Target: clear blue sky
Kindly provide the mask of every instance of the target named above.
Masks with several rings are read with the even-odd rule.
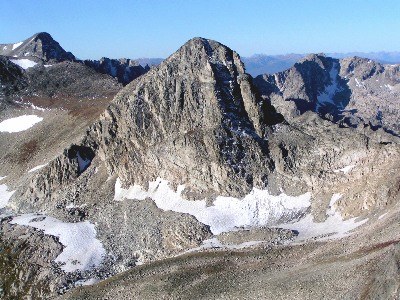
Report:
[[[380,51],[400,51],[400,0],[252,0],[218,0],[210,1],[146,0],[139,1],[109,0],[88,1],[80,0],[0,0],[0,43],[17,42],[41,31],[49,32],[65,49],[72,52],[79,58],[98,58],[105,56],[114,58],[125,57],[135,58],[142,57],[167,57],[192,37],[199,36],[217,40],[237,51],[241,56],[248,56],[255,53],[276,54],[321,52]]]

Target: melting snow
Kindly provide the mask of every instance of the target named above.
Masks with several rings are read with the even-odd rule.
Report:
[[[9,201],[9,200],[14,193],[16,191],[7,191],[8,187],[7,186],[3,184],[4,185],[0,185],[0,209],[6,207]],[[5,178],[6,177],[2,177],[1,179]]]
[[[15,217],[10,223],[33,227],[37,229],[42,230],[45,234],[57,237],[64,248],[62,252],[55,260],[55,262],[63,263],[62,269],[67,272],[72,272],[76,270],[86,270],[96,266],[100,265],[106,252],[101,242],[96,237],[96,233],[95,226],[87,221],[76,223],[66,223],[51,217],[37,214],[27,214]]]
[[[18,42],[20,43],[13,44],[12,50],[14,50],[20,46],[21,46],[23,42]]]
[[[356,222],[356,218],[349,219],[344,221],[340,213],[333,207],[334,203],[343,196],[340,194],[333,194],[330,202],[330,206],[327,212],[328,217],[325,221],[320,223],[314,222],[313,218],[311,214],[296,222],[283,224],[279,224],[277,227],[287,229],[296,230],[300,233],[295,240],[304,241],[311,238],[318,238],[318,240],[324,240],[329,239],[340,238],[350,235],[349,230],[350,231],[360,226],[368,221],[368,219],[366,219]]]
[[[36,65],[37,65],[37,63],[31,60],[27,59],[12,59],[9,61],[11,61],[15,64],[16,64],[21,67],[21,68],[26,69],[33,67]]]
[[[40,169],[47,165],[48,164],[42,164],[44,165],[39,165],[35,167],[28,171],[28,173],[35,172],[35,171]]]
[[[132,199],[142,200],[148,197],[152,199],[159,208],[163,210],[169,210],[182,213],[187,213],[193,215],[196,219],[202,223],[210,226],[212,232],[216,234],[233,230],[237,227],[248,226],[260,226],[274,224],[283,218],[288,220],[297,219],[306,213],[310,205],[311,192],[298,196],[289,196],[283,193],[277,196],[270,195],[267,190],[262,190],[255,188],[247,195],[243,199],[239,199],[231,197],[218,196],[212,206],[207,206],[205,200],[192,201],[183,199],[181,194],[184,189],[184,185],[179,185],[176,192],[170,187],[168,181],[158,178],[156,181],[150,182],[148,191],[137,185],[132,186],[128,189],[122,189],[120,180],[118,178],[115,185],[115,200]]]
[[[132,199],[141,200],[150,197],[160,209],[190,214],[203,224],[209,225],[213,234],[231,231],[238,227],[245,227],[271,225],[276,227],[300,231],[297,240],[301,241],[311,238],[326,239],[343,237],[349,235],[348,232],[365,223],[368,219],[356,222],[356,217],[345,221],[333,206],[343,195],[334,193],[330,202],[326,221],[321,223],[314,222],[311,214],[304,215],[309,212],[311,193],[306,193],[297,197],[281,194],[277,196],[270,195],[267,190],[254,189],[242,199],[218,196],[212,206],[207,206],[205,200],[192,201],[183,199],[181,195],[185,185],[179,185],[176,192],[170,188],[168,181],[159,178],[155,181],[150,182],[148,191],[137,185],[132,186],[128,189],[123,189],[118,178],[115,185],[115,200]],[[199,248],[220,247],[221,243],[216,239],[211,239]],[[227,247],[231,246],[235,248],[246,247],[260,243],[262,241],[251,241],[238,245],[221,245]],[[289,224],[287,220],[292,220]]]
[[[340,169],[334,170],[335,173],[342,172],[345,174],[346,174],[352,170],[355,166],[356,165],[349,165]]]
[[[37,123],[43,120],[44,119],[35,115],[23,115],[21,116],[5,120],[1,122],[0,123],[0,132],[7,132],[11,133],[18,132],[26,130],[30,128]]]

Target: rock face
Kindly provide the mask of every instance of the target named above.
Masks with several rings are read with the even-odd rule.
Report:
[[[356,127],[361,124],[369,126],[374,129],[381,128],[397,136],[400,132],[398,117],[400,85],[400,74],[398,65],[385,65],[366,59],[355,57],[338,60],[322,55],[310,55],[305,58],[286,71],[270,75],[260,75],[255,79],[255,83],[265,98],[270,98],[272,103],[287,119],[310,110],[318,113],[325,118],[346,126]]]
[[[62,250],[62,246],[55,237],[45,235],[41,232],[28,227],[9,224],[10,218],[0,220],[0,228],[2,233],[0,237],[1,252],[0,253],[0,297],[3,299],[18,299],[28,296],[37,299],[45,298],[49,295],[55,293],[57,285],[61,282],[60,273],[53,261]]]
[[[73,54],[64,50],[59,43],[54,40],[51,35],[45,32],[41,32],[36,34],[20,43],[10,44],[0,44],[0,55],[12,56],[20,58],[27,57],[33,57],[38,58],[46,62],[55,61],[76,60]]]
[[[254,87],[251,77],[245,73],[242,62],[235,52],[217,42],[200,38],[196,38],[189,41],[160,65],[125,87],[116,97],[97,122],[88,129],[80,144],[72,146],[88,149],[105,164],[108,174],[119,178],[124,186],[137,184],[144,186],[159,177],[166,179],[174,185],[185,184],[184,197],[191,199],[213,199],[216,195],[245,196],[253,187],[266,188],[276,195],[282,190],[296,195],[310,191],[319,191],[315,197],[321,212],[325,211],[326,203],[341,183],[341,178],[332,172],[346,166],[369,161],[367,168],[372,176],[383,179],[380,174],[372,172],[375,163],[385,167],[398,150],[391,138],[384,134],[373,135],[370,131],[342,130],[332,122],[322,120],[313,111],[320,113],[329,110],[324,116],[338,122],[341,112],[339,108],[347,105],[341,96],[347,93],[348,86],[339,75],[339,61],[314,54],[286,72],[269,77],[258,77],[257,81],[262,97]],[[71,186],[80,175],[79,166],[65,153],[71,153],[70,148],[35,177],[22,198],[34,199],[18,206],[26,209],[28,202],[38,209],[49,211],[52,205],[59,206],[71,195]],[[353,201],[346,200],[347,216],[359,215],[364,204],[359,198]],[[397,194],[388,187],[386,203],[393,203]],[[270,104],[274,103],[291,124],[286,123]],[[382,203],[376,200],[367,207],[379,207]],[[78,190],[75,197],[84,194],[85,190]],[[60,189],[67,192],[59,194],[53,192]],[[396,175],[387,182],[397,181]],[[371,185],[381,185],[381,179]],[[297,112],[303,113],[302,117],[296,117]],[[365,190],[361,194],[373,191]],[[69,170],[74,170],[71,177]]]
[[[150,68],[147,64],[144,67],[134,60],[126,59],[118,59],[101,58],[99,61],[95,60],[85,60],[84,64],[94,69],[98,72],[103,74],[107,74],[117,78],[119,82],[125,85],[129,83],[133,80],[142,75],[146,73]]]
[[[190,187],[197,187],[191,192],[210,192],[234,194],[250,190],[253,185],[266,186],[268,175],[274,167],[269,157],[267,138],[269,126],[283,120],[269,104],[262,100],[254,90],[250,76],[245,74],[243,65],[238,55],[228,48],[216,42],[196,37],[188,42],[159,66],[129,85],[116,97],[99,122],[92,126],[84,143],[96,150],[106,163],[110,174],[117,174],[125,184],[145,184],[159,176],[176,183],[185,182]]]
[[[24,75],[22,70],[17,66],[11,62],[7,57],[0,56],[0,111],[6,108],[6,98],[26,86]]]
[[[96,90],[103,96],[109,91],[115,92],[122,86],[105,74],[99,74],[84,64],[66,61],[46,67],[39,65],[21,72],[30,86],[20,90],[21,95],[48,97],[54,102],[61,98],[65,104],[70,97],[80,103],[88,97],[82,117],[65,124],[80,122],[86,126],[70,125],[75,134],[63,144],[64,150],[54,160],[54,150],[45,156],[47,164],[33,174],[12,177],[19,185],[8,206],[18,213],[43,211],[65,222],[89,221],[96,226],[96,236],[102,243],[107,254],[102,265],[92,272],[81,275],[87,278],[97,272],[100,279],[139,264],[175,255],[200,246],[212,237],[211,225],[179,209],[159,205],[154,196],[156,189],[164,200],[172,202],[179,192],[180,202],[174,202],[174,206],[198,204],[213,209],[215,197],[223,195],[241,198],[255,188],[266,189],[274,197],[297,196],[306,192],[311,196],[301,211],[287,209],[282,201],[275,205],[279,213],[269,226],[301,220],[307,214],[311,225],[334,218],[373,217],[382,210],[395,206],[399,199],[400,167],[399,138],[382,130],[373,131],[372,126],[352,128],[353,124],[345,118],[346,109],[360,92],[353,85],[359,77],[366,82],[384,75],[394,81],[397,75],[396,67],[391,68],[354,59],[341,61],[313,54],[285,72],[256,78],[255,82],[246,72],[238,54],[220,43],[202,38],[195,38],[189,41],[157,67],[151,69],[121,90],[100,117],[89,126],[86,111],[97,102]],[[245,244],[259,238],[280,242],[296,238],[297,233],[287,230],[266,231],[248,230],[242,226],[260,226],[254,222],[233,226],[240,231],[223,234],[219,237],[228,243]],[[15,142],[1,146],[9,151],[0,164],[8,171],[15,166]],[[29,158],[32,148],[38,148],[33,129],[27,133],[34,143],[20,143]],[[133,197],[117,192],[135,184],[143,186],[143,190],[133,186]],[[255,200],[255,215],[263,217],[269,214]],[[390,131],[391,119],[385,115],[384,129]],[[225,203],[243,202],[239,199],[217,198]],[[60,132],[49,134],[38,125],[37,130],[52,138]],[[300,198],[293,197],[288,206],[296,206]],[[367,113],[360,115],[360,125],[367,121]],[[168,189],[157,189],[166,181],[170,182]],[[392,112],[393,118],[398,120],[398,112]],[[152,194],[147,188],[152,180]],[[354,106],[362,103],[356,97]]]

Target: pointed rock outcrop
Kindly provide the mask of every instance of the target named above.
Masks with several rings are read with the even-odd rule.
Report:
[[[110,173],[118,175],[124,184],[145,184],[159,176],[176,183],[184,183],[188,185],[187,194],[208,193],[213,192],[234,195],[248,191],[253,185],[264,186],[268,180],[268,175],[274,167],[269,155],[267,137],[270,126],[283,120],[267,102],[261,99],[253,87],[251,77],[245,73],[244,66],[238,54],[220,43],[202,38],[195,38],[189,41],[160,65],[127,86],[116,97],[99,121],[88,132],[85,144],[95,149],[106,163]]]

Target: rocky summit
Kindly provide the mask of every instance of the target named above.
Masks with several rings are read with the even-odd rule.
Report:
[[[33,65],[4,53],[0,58],[2,93],[0,121],[0,247],[0,293],[4,299],[155,299],[317,299],[328,298],[397,299],[400,290],[399,251],[400,153],[398,95],[398,67],[356,57],[336,59],[320,54],[308,55],[286,71],[253,77],[247,73],[239,54],[219,42],[203,38],[192,38],[159,65],[136,72],[134,60],[83,61],[45,56],[31,57]],[[6,45],[4,52],[17,50],[19,46]]]
[[[41,32],[36,34],[29,38],[21,42],[16,43],[12,44],[0,44],[0,55],[10,56],[19,58],[30,57],[37,58],[41,59],[45,61],[54,61],[75,60],[75,56],[71,53],[66,51],[60,46],[58,42],[53,39],[51,35],[45,32]]]

